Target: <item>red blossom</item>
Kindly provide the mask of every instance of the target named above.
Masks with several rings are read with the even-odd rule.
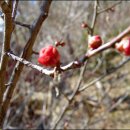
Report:
[[[115,48],[120,52],[124,52],[123,43],[124,42],[120,42],[115,44]]]
[[[99,35],[95,35],[95,36],[90,37],[88,43],[89,47],[92,49],[97,49],[100,45],[101,47],[102,41],[102,40],[100,36]]]
[[[126,40],[124,40],[123,48],[124,50],[124,54],[127,56],[130,56],[130,38]]]
[[[49,67],[54,67],[58,65],[59,63],[60,65],[60,55],[58,51],[54,46],[50,45],[46,47],[41,49],[39,53],[39,55],[38,62],[44,66]]]
[[[128,38],[122,39],[120,42],[115,45],[116,49],[120,52],[124,53],[126,56],[130,56],[130,37]]]

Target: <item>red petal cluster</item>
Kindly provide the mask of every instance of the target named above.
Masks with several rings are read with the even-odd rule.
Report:
[[[53,67],[57,66],[60,62],[60,55],[58,51],[54,46],[50,45],[49,46],[41,49],[39,53],[39,55],[38,62],[43,65],[47,67]]]
[[[115,48],[120,52],[124,52],[123,44],[122,40],[121,42],[115,44]]]
[[[100,36],[99,35],[95,35],[95,36],[90,37],[88,43],[89,47],[92,49],[97,49],[100,45],[101,47],[102,41],[102,40]]]
[[[121,42],[120,42],[115,45],[116,49],[120,52],[123,52],[126,56],[130,56],[130,38],[126,39],[121,40]]]

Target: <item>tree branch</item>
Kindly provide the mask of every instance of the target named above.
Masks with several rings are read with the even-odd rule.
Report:
[[[18,21],[15,21],[15,25],[16,24],[23,27],[28,28],[30,30],[31,29],[31,25],[22,23]]]
[[[43,1],[43,3],[41,7],[41,11],[40,15],[37,20],[35,24],[34,23],[33,28],[29,39],[27,43],[21,56],[23,58],[28,60],[30,57],[32,53],[32,49],[34,44],[39,31],[42,25],[42,24],[47,17],[48,15],[49,10],[52,0],[47,0],[49,1]],[[6,113],[6,112],[9,106],[11,98],[17,82],[23,69],[24,65],[22,63],[18,62],[17,63],[15,67],[11,77],[9,83],[10,84],[7,89],[6,92],[3,103],[2,108],[0,111],[0,115],[4,120]],[[3,122],[1,120],[1,126]],[[5,51],[7,52],[10,50]]]
[[[105,74],[102,75],[98,78],[92,81],[86,85],[85,85],[79,89],[79,92],[83,92],[83,91],[91,86],[96,83],[96,82],[101,80],[107,76],[111,74],[119,69],[123,66],[130,61],[130,57],[122,61],[115,67],[113,67],[107,70]]]
[[[96,0],[94,6],[94,10],[92,23],[91,28],[91,35],[93,35],[94,30],[97,18],[97,14],[98,4],[98,0]]]
[[[109,7],[108,7],[97,12],[98,15],[102,13],[111,9],[122,2],[123,1],[119,1],[117,2]]]
[[[4,38],[2,48],[1,60],[0,69],[0,113],[1,111],[0,118],[0,127],[2,127],[3,120],[3,116],[2,114],[4,110],[2,108],[2,103],[3,95],[5,91],[6,86],[5,85],[5,79],[6,71],[8,60],[8,56],[6,55],[6,51],[7,53],[10,49],[10,43],[11,37],[14,27],[13,21],[12,18],[12,3],[10,0],[9,5],[4,1],[3,0],[0,4],[1,4],[2,11],[4,14],[4,26],[5,24],[4,31]]]
[[[13,14],[12,15],[14,21],[17,14],[17,11],[19,0],[15,0],[13,8]]]
[[[26,66],[30,67],[37,70],[43,74],[50,76],[53,76],[54,75],[54,71],[56,70],[52,69],[54,70],[50,70],[44,69],[44,68],[37,65],[33,64],[30,62],[22,58],[21,58],[10,52],[6,52],[8,53],[6,54],[14,60],[18,61]]]
[[[76,60],[71,62],[64,66],[61,66],[60,68],[61,72],[63,72],[71,69],[80,68],[84,63],[84,62],[98,53],[100,53],[105,50],[110,48],[117,42],[121,40],[121,38],[122,38],[129,33],[130,33],[130,26],[126,29],[116,37],[112,40],[109,42],[104,44],[100,47],[94,50],[90,51],[87,52],[84,56],[79,58],[79,60]],[[49,76],[51,75],[51,77],[54,73],[54,69],[45,71],[47,69],[43,69],[42,67],[35,65],[28,61],[23,58],[19,58],[19,57],[10,52],[7,52],[7,56],[8,55],[13,58],[13,59],[18,61],[27,66],[31,66],[30,67],[39,71]],[[22,62],[24,61],[27,63]]]

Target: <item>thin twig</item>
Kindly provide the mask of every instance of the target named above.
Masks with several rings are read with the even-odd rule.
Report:
[[[86,68],[87,64],[87,62],[85,62],[85,64],[80,73],[79,79],[75,90],[72,95],[71,100],[72,101],[77,93],[79,89],[83,79]]]
[[[98,78],[92,81],[86,85],[85,85],[79,89],[79,92],[83,92],[83,91],[91,86],[96,83],[96,82],[101,80],[107,76],[121,68],[123,66],[130,61],[130,58],[128,58],[122,61],[115,67],[108,69],[105,74],[103,74]]]
[[[33,50],[32,53],[32,54],[39,55],[39,52],[37,52]]]
[[[17,14],[17,11],[19,0],[15,0],[13,8],[13,14],[12,15],[14,21]]]
[[[57,126],[63,117],[67,110],[70,104],[68,103],[70,102],[67,102],[62,111],[55,123],[52,129],[55,130]]]
[[[17,21],[15,21],[15,25],[16,24],[23,27],[30,29],[31,29],[31,25],[27,24]]]
[[[105,75],[101,75],[101,76],[94,80],[90,82],[86,85],[85,85],[79,89],[79,92],[81,92],[88,88],[94,84],[98,81],[99,81],[105,77]]]
[[[129,93],[127,91],[124,96],[119,99],[116,103],[112,105],[110,109],[108,111],[110,112],[119,106],[129,95]]]
[[[50,70],[44,69],[44,68],[34,64],[22,58],[21,58],[10,52],[6,52],[8,53],[6,54],[14,60],[18,61],[26,66],[30,67],[37,70],[43,74],[48,75],[50,76],[54,74],[54,70]],[[9,83],[8,87],[10,85]]]
[[[123,1],[119,1],[117,2],[109,7],[108,7],[97,12],[98,15],[111,9],[121,3]]]
[[[97,14],[98,4],[98,0],[96,0],[94,6],[94,10],[92,22],[91,29],[91,35],[93,35],[94,30],[97,18]]]
[[[31,29],[31,25],[17,21],[14,21],[15,24],[20,26],[23,27],[24,27],[30,30]],[[4,15],[5,14],[1,13],[0,17],[4,20]],[[13,19],[14,19],[14,18],[13,17]]]
[[[31,29],[31,25],[27,24],[17,21],[15,21],[15,18],[17,14],[17,9],[19,1],[20,0],[16,0],[15,4],[14,5],[12,17],[14,21],[15,24],[29,29],[30,30]],[[4,15],[5,14],[1,13],[0,17],[4,20]]]

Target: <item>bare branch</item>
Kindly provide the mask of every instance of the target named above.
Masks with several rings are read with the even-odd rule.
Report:
[[[14,21],[15,24],[20,26],[23,27],[24,27],[30,30],[31,29],[31,25],[23,23],[18,21]],[[4,16],[5,15],[1,14],[1,18],[4,20]]]
[[[3,13],[6,14],[4,13],[8,14],[6,13],[11,13],[11,10],[8,5],[5,1],[6,0],[2,0],[1,2],[0,0],[0,6],[2,10]]]
[[[129,95],[129,93],[127,91],[124,96],[123,94],[123,97],[119,98],[119,100],[111,106],[111,108],[107,111],[111,112],[112,111],[120,105]]]
[[[10,52],[7,52],[8,57],[9,56],[14,60],[18,61],[26,66],[30,67],[37,70],[43,74],[50,76],[52,76],[53,75],[55,70],[48,70],[41,67],[37,65],[35,65],[28,61],[22,58],[21,58]],[[10,85],[9,83],[8,87]]]
[[[79,92],[81,92],[88,88],[94,84],[98,81],[102,80],[104,78],[114,72],[121,68],[123,66],[130,61],[130,57],[122,61],[115,67],[108,69],[105,74],[102,75],[98,78],[92,81],[88,84],[84,86],[79,89]]]
[[[111,47],[117,42],[118,42],[125,36],[130,33],[130,26],[128,27],[121,33],[119,35],[109,42],[105,44],[104,44],[98,48],[94,50],[88,52],[86,55],[84,60],[97,54],[98,53],[99,53]]]
[[[37,65],[33,64],[30,62],[24,59],[17,56],[10,52],[8,52],[7,55],[11,57],[11,58],[20,62],[27,66],[37,70],[43,74],[50,76],[53,76],[55,71],[55,69],[51,70],[44,69],[41,67]],[[105,74],[102,75],[98,78],[90,82],[90,83],[79,89],[79,92],[83,91],[88,88],[92,85],[96,83],[98,81],[99,81],[108,75],[114,72],[123,66],[128,62],[130,61],[130,58],[128,58],[122,61],[115,67],[108,69]],[[8,87],[10,85],[9,83]]]
[[[10,8],[12,14],[13,8],[13,6],[14,0],[7,0],[8,7]]]
[[[33,50],[33,52],[32,53],[36,55],[40,55],[38,54],[40,53]]]
[[[79,60],[76,60],[66,65],[61,67],[62,70],[65,71],[70,69],[79,68],[83,65],[86,60],[95,55],[102,52],[103,51],[110,48],[114,46],[114,44],[118,42],[125,36],[130,33],[130,26],[128,27],[116,37],[112,40],[111,41],[104,44],[98,48],[94,50],[90,51],[87,52],[86,55],[82,56],[84,57],[79,58]]]
[[[92,23],[91,28],[91,35],[93,35],[94,30],[97,18],[97,14],[98,4],[98,0],[96,0],[95,3],[94,7],[94,11]]]
[[[123,1],[119,1],[117,2],[109,7],[108,7],[97,12],[98,15],[111,9],[121,3]]]
[[[41,11],[40,15],[37,20],[35,24],[33,26],[31,34],[29,39],[27,43],[21,56],[23,58],[28,60],[32,54],[32,49],[36,39],[39,31],[41,27],[43,22],[44,22],[48,15],[49,10],[52,0],[47,0],[49,1],[43,1],[43,3],[41,7]],[[3,121],[5,117],[7,109],[8,109],[12,95],[13,95],[13,92],[15,88],[17,82],[23,69],[24,65],[22,63],[18,62],[17,63],[15,67],[11,77],[9,83],[11,83],[6,90],[6,92],[3,103],[2,108],[0,111],[0,115],[2,119],[2,121],[0,121],[1,125],[3,124]],[[6,50],[7,53],[10,50]]]
[[[101,75],[100,77],[90,82],[86,85],[80,88],[79,91],[80,92],[81,92],[88,88],[94,84],[98,81],[99,81],[105,77],[105,75]]]
[[[17,14],[17,11],[19,0],[15,0],[13,8],[13,12],[12,15],[14,21]]]
[[[4,2],[6,1],[2,0],[0,2],[0,8],[2,6],[3,2]]]
[[[129,62],[130,60],[130,58],[127,58],[127,59],[121,62],[115,67],[108,70],[106,74],[103,75],[97,79],[91,82],[82,88],[81,89],[77,89],[76,88],[77,92],[82,92],[83,91],[98,81],[102,79],[106,76],[114,72],[120,68],[125,64]],[[76,93],[74,93],[72,97],[66,105],[58,118],[53,128],[54,129],[56,129],[57,126],[60,121],[61,120],[68,109],[69,106],[74,97],[75,97]],[[116,103],[118,104],[116,104],[111,108],[115,108],[122,100],[118,100],[120,101]],[[79,85],[81,82],[81,80],[79,80]],[[82,73],[84,72],[83,70]]]
[[[43,1],[43,3],[41,7],[41,11],[40,15],[34,24],[32,25],[25,24],[17,21],[12,21],[15,19],[17,10],[18,2],[20,0],[16,0],[14,6],[13,5],[12,7],[13,3],[11,0],[8,0],[7,4],[5,1],[0,1],[0,5],[2,8],[3,13],[4,11],[4,15],[3,19],[5,20],[5,37],[2,52],[1,62],[0,71],[0,106],[1,104],[0,111],[0,127],[1,127],[3,123],[3,119],[5,118],[6,112],[9,106],[11,98],[17,82],[23,69],[24,65],[32,68],[37,70],[42,73],[49,76],[53,76],[56,70],[55,68],[51,70],[48,70],[43,68],[28,61],[31,56],[34,53],[38,53],[33,51],[33,46],[42,25],[42,24],[47,17],[48,13],[51,3],[52,0],[47,1]],[[84,90],[90,86],[91,85],[100,80],[117,69],[124,65],[124,64],[128,62],[129,61],[123,61],[123,63],[115,67],[108,70],[107,69],[107,73],[106,73],[86,86],[80,89],[84,74],[87,64],[88,59],[101,52],[112,47],[117,42],[121,40],[126,34],[130,33],[130,25],[129,27],[111,41],[94,50],[90,50],[82,57],[78,59],[80,60],[75,60],[64,66],[60,66],[60,67],[56,69],[59,69],[59,73],[66,71],[70,69],[81,68],[79,79],[74,91],[72,94],[71,98],[65,97],[68,101],[59,117],[56,122],[54,126],[54,130],[55,129],[67,110],[70,104],[78,93]],[[14,23],[23,27],[25,27],[29,29],[31,34],[20,57],[17,56],[11,52],[10,51],[10,41],[12,32],[14,27]],[[6,84],[5,85],[3,76],[5,77],[6,68],[8,61],[8,57],[11,57],[12,59],[17,61],[14,70],[10,79],[8,83]],[[102,10],[98,12],[98,0],[96,0],[95,3],[94,7],[94,11],[92,23],[90,30],[91,35],[93,35],[96,22],[98,14],[99,14],[105,11]],[[3,99],[3,94],[5,90],[5,87],[7,87],[4,98]],[[109,9],[103,9],[106,11],[110,9],[110,6]],[[13,17],[11,19],[11,14]],[[13,15],[12,15],[12,11],[13,11]],[[83,68],[80,67],[84,66],[83,67]],[[115,6],[114,4],[113,7]]]
[[[55,123],[52,129],[56,129],[57,126],[60,121],[63,117],[67,110],[70,104],[69,103],[68,101],[67,103],[64,107],[61,113]]]
[[[26,28],[30,30],[31,29],[31,25],[23,23],[18,21],[14,21],[15,24]],[[4,20],[4,14],[2,12],[0,17]],[[15,19],[14,16],[13,17],[13,21]],[[14,14],[12,15],[17,15],[16,14],[12,13]]]
[[[22,23],[18,21],[15,21],[15,25],[16,24],[23,27],[30,29],[31,29],[31,25]]]
[[[0,67],[0,113],[1,111],[0,118],[0,127],[2,126],[3,122],[3,116],[2,114],[3,110],[1,106],[2,106],[2,100],[4,92],[6,87],[5,85],[5,81],[6,69],[8,61],[8,55],[7,57],[6,52],[10,50],[10,43],[11,37],[14,27],[13,21],[12,18],[12,10],[11,12],[12,8],[11,3],[9,1],[10,5],[10,7],[5,1],[1,3],[2,12],[4,13],[4,26],[5,24],[4,33],[4,38],[2,48],[1,62]]]
[[[130,27],[129,27],[126,29],[111,41],[102,45],[102,46],[94,50],[90,51],[87,52],[89,53],[85,53],[87,54],[82,57],[78,59],[80,60],[76,60],[72,62],[71,62],[64,66],[62,66],[59,68],[63,71],[60,72],[66,71],[72,69],[79,68],[83,65],[85,61],[98,53],[100,53],[105,50],[111,48],[116,42],[121,41],[119,40],[130,32]],[[48,70],[48,73],[45,73],[45,74],[50,75],[50,74],[53,75],[54,69],[52,70]],[[15,60],[22,61],[22,60],[17,59],[20,58],[14,55],[15,54],[11,54],[18,58],[15,59]],[[36,69],[41,72],[41,70],[38,70],[37,67],[34,67],[34,69]],[[35,53],[38,54],[38,52]],[[43,70],[43,75],[44,73],[44,72]]]
[[[92,85],[98,81],[102,79],[109,74],[113,73],[114,72],[125,64],[129,61],[130,61],[130,58],[129,58],[125,60],[120,63],[115,67],[113,68],[115,69],[111,68],[113,69],[109,69],[108,73],[104,75],[103,75],[97,79],[91,82],[86,86],[85,86],[77,91],[81,92],[84,91],[84,90]],[[54,129],[56,129],[57,126],[60,121],[63,117],[66,112],[67,111],[70,104],[68,104],[72,101],[71,100],[73,100],[74,97],[72,98],[71,99],[70,102],[68,102],[61,113],[56,122],[53,128]],[[121,101],[119,100],[120,101],[116,103],[118,104],[115,104],[112,108],[117,106],[122,100]]]

